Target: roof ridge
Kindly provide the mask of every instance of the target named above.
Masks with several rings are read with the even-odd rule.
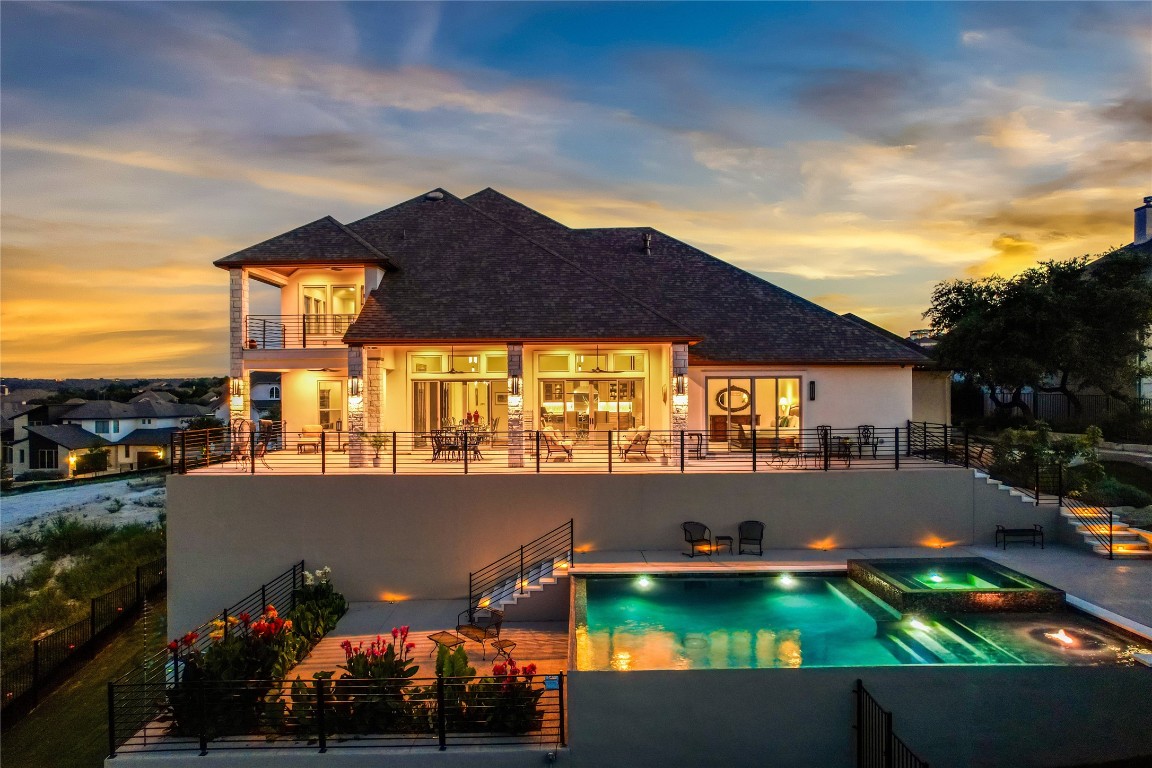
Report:
[[[468,197],[470,198],[485,192],[490,192],[500,197],[502,200],[507,201],[531,213],[568,231],[573,231],[573,228],[543,213],[501,192],[490,186]],[[463,198],[464,203],[468,201],[468,198]]]
[[[388,267],[394,270],[399,269],[389,256],[354,232],[347,226],[340,222],[331,215],[327,215],[325,218],[329,219],[342,231],[348,235],[372,253],[377,255],[384,260]]]
[[[592,272],[582,265],[575,262],[491,215],[462,199],[445,191],[446,196],[449,196],[496,223],[526,241],[557,258],[586,275],[607,288],[673,325],[688,334],[690,338],[698,340],[702,337],[648,304],[626,292]],[[532,210],[518,201],[512,200],[519,205]],[[564,228],[572,232],[569,227]]]

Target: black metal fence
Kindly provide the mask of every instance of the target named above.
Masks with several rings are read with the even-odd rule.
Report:
[[[862,681],[858,679],[854,687],[855,700],[856,764],[857,768],[929,768],[929,764],[917,756],[893,731],[893,720],[892,713],[883,709],[863,686]]]
[[[325,751],[336,748],[390,747],[439,749],[509,745],[565,746],[566,742],[564,674],[528,676],[310,680],[275,682],[263,680],[190,683],[167,681],[139,683],[112,682],[108,685],[110,757],[136,750],[152,752],[209,751],[235,749],[295,748]]]
[[[418,474],[767,472],[777,470],[837,471],[859,469],[902,469],[936,465],[942,458],[932,448],[910,442],[924,431],[912,424],[896,427],[857,426],[838,428],[822,426],[811,429],[738,429],[734,431],[665,430],[589,431],[566,433],[548,429],[517,432],[453,429],[424,432],[376,432],[259,430],[237,433],[222,429],[176,432],[171,446],[173,472],[181,474],[201,470],[255,474],[293,473]]]
[[[137,566],[134,580],[90,600],[88,617],[50,633],[32,643],[32,661],[3,670],[0,687],[6,726],[34,706],[47,688],[65,678],[78,667],[80,662],[91,658],[99,644],[110,636],[142,608],[145,600],[157,594],[166,587],[166,557]]]
[[[296,590],[303,585],[305,564],[302,560],[209,620],[190,630],[197,637],[188,648],[203,651],[209,646],[213,620],[243,613],[258,617],[267,605],[272,604],[284,613],[295,607]],[[109,753],[114,754],[125,729],[138,730],[162,715],[165,704],[162,697],[152,700],[136,696],[128,696],[114,700],[109,693]],[[162,690],[171,684],[176,672],[171,663],[171,653],[164,647],[147,656],[142,664],[109,685],[121,687],[127,690],[154,690],[158,685]],[[173,636],[183,635],[175,628],[169,626],[169,634]]]

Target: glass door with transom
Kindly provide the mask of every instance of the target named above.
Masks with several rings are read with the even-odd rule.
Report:
[[[506,431],[507,409],[507,380],[444,381],[430,380],[413,382],[413,432],[422,433],[435,429],[450,428],[477,418],[490,432]]]
[[[553,380],[541,382],[540,416],[539,423],[541,427],[550,427],[576,439],[586,439],[590,434],[633,429],[645,425],[644,379],[587,379]]]

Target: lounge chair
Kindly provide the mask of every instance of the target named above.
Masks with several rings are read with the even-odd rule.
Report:
[[[563,453],[570,462],[573,458],[573,454],[574,442],[570,440],[565,440],[553,428],[546,428],[541,431],[542,440],[543,438],[547,452],[546,460],[550,460],[553,453]]]
[[[632,436],[630,440],[621,448],[620,456],[624,461],[628,460],[630,454],[640,453],[647,461],[651,460],[647,453],[647,447],[651,437],[651,431],[646,427],[640,427]]]
[[[318,424],[306,424],[301,428],[301,432],[298,438],[296,447],[299,454],[307,452],[315,453],[319,452],[321,441],[321,436],[324,431],[323,426]]]
[[[764,528],[764,524],[759,521],[743,521],[738,528],[738,554],[746,554],[745,546],[747,545],[749,550],[754,546],[758,550],[754,553],[748,550],[747,554],[755,554],[761,556],[763,555],[762,545]]]
[[[504,616],[504,611],[494,609],[470,608],[460,613],[456,630],[459,635],[479,643],[482,649],[482,658],[486,658],[486,643],[490,640],[498,640]]]
[[[691,521],[681,523],[685,541],[690,545],[690,550],[685,556],[694,557],[698,548],[705,554],[711,556],[713,548],[712,535],[710,529],[702,523]]]

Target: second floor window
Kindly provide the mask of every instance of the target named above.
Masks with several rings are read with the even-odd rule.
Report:
[[[99,434],[119,433],[119,420],[95,420],[95,432]]]
[[[280,387],[272,384],[269,388],[268,398],[273,400],[280,399]]]

